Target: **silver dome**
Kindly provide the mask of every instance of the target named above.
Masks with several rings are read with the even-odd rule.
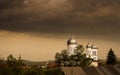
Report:
[[[67,45],[76,44],[77,44],[76,38],[75,40],[72,36],[67,42]]]
[[[87,43],[86,48],[91,48],[92,47],[91,43],[90,45],[88,41],[88,45]]]
[[[93,44],[91,48],[94,49],[98,49],[98,47],[94,45]]]
[[[93,46],[89,44],[85,46],[87,47],[85,48],[91,48]]]

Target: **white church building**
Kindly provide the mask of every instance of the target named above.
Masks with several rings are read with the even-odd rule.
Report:
[[[76,46],[77,48],[77,43],[76,39],[73,38],[73,36],[67,41],[68,51],[69,56],[70,55],[74,55],[75,54]]]
[[[93,59],[93,63],[92,61],[91,66],[98,67],[98,47],[95,45],[89,44],[89,42],[86,46],[86,56],[92,58]],[[76,39],[73,38],[75,37],[71,37],[67,42],[68,51],[68,55],[74,55],[75,53],[76,48],[78,44],[77,43]]]
[[[91,65],[96,66],[97,68],[98,64],[98,47],[96,45],[92,45],[88,43],[86,46],[86,51],[87,57],[89,57],[93,59],[93,61]]]

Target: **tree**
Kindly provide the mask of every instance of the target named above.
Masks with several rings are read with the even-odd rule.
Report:
[[[84,52],[84,48],[83,45],[78,45],[76,49],[76,53],[78,54],[78,53],[82,54]]]
[[[7,62],[6,60],[7,65],[11,67],[15,66],[17,61],[16,58],[12,57],[14,56],[10,54],[7,58]]]
[[[11,74],[12,75],[21,75],[22,67],[24,64],[23,65],[23,60],[22,60],[20,55],[18,59],[17,59],[13,57],[14,56],[10,54],[7,58],[6,62],[8,66],[8,70]]]
[[[116,55],[115,55],[113,50],[112,49],[111,47],[107,55],[106,64],[111,65],[115,65],[117,63],[117,59]]]
[[[84,49],[83,45],[78,45],[75,51],[75,54],[70,56],[69,55],[67,52],[67,50],[62,50],[62,52],[60,53],[56,53],[55,58],[57,63],[61,65],[62,66],[70,66],[68,67],[73,66],[88,66],[92,63],[92,59],[90,58],[86,58],[86,54],[83,54],[84,50]]]

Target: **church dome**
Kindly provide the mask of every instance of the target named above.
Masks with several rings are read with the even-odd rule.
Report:
[[[91,48],[93,46],[89,44],[88,45],[87,43],[86,48]]]
[[[98,49],[99,48],[95,45],[91,45],[93,46],[90,48],[94,49]]]
[[[67,45],[76,44],[77,44],[76,38],[75,40],[72,36],[67,42]]]

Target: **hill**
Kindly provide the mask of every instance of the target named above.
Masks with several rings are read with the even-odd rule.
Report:
[[[55,62],[51,60],[52,61],[43,61],[37,62],[35,61],[23,60],[23,64],[24,63],[27,65],[46,65],[44,64],[48,63]]]

